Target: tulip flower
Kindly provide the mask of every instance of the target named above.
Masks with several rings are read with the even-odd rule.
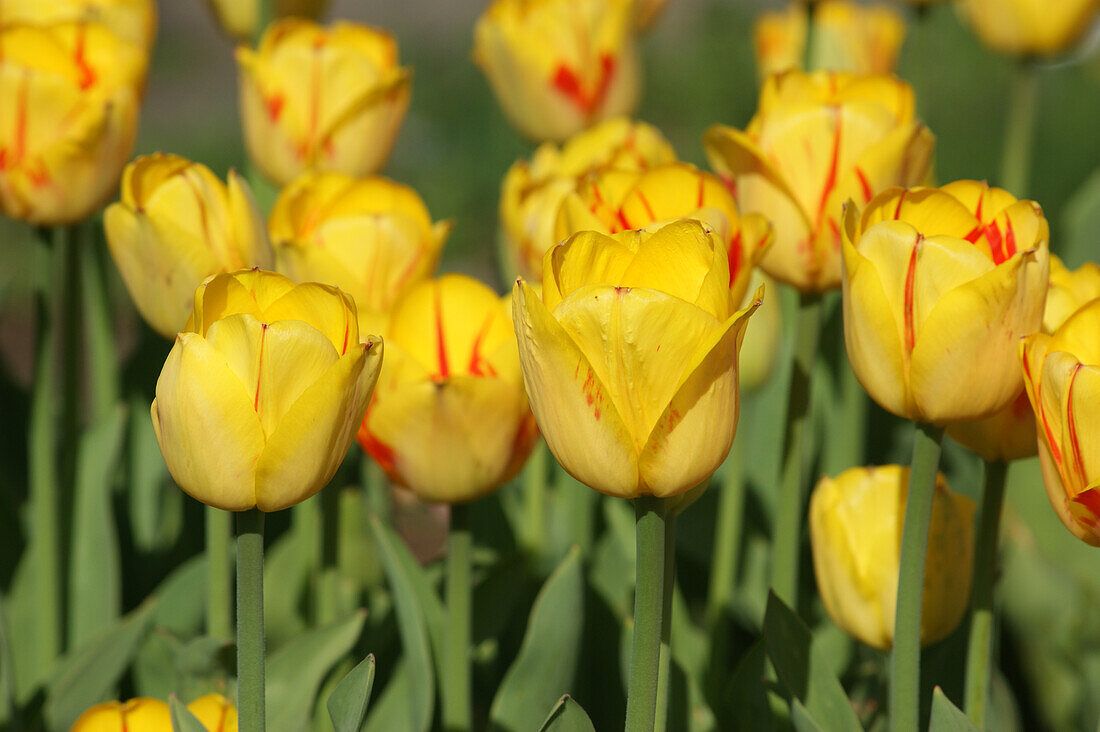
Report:
[[[1090,301],[1100,297],[1100,266],[1089,261],[1076,270],[1069,270],[1056,255],[1050,254],[1050,278],[1042,324],[1042,332],[1052,334],[1074,313]]]
[[[899,569],[899,548],[909,481],[909,468],[896,465],[849,469],[835,478],[823,477],[810,499],[809,518],[814,571],[821,599],[832,621],[855,639],[878,649],[889,650],[893,645]],[[932,644],[948,636],[960,623],[968,604],[974,548],[974,502],[967,497],[950,491],[942,474],[937,473],[924,576],[920,636],[922,646]]]
[[[475,27],[473,59],[486,76],[508,119],[525,135],[537,141],[560,141],[601,120],[633,112],[640,91],[639,67],[634,40],[634,8],[631,0],[494,0],[479,18]]]
[[[238,732],[238,712],[231,700],[220,694],[211,693],[198,698],[187,705],[187,709],[198,719],[209,732]]]
[[[752,328],[746,330],[739,356],[739,374],[740,388],[742,392],[755,390],[767,382],[775,371],[782,331],[782,309],[779,297],[768,297],[760,306],[754,316]],[[763,286],[766,292],[770,291],[774,292],[775,282],[758,267],[753,267],[748,288],[740,304],[741,308],[749,307],[757,291]]]
[[[265,224],[246,181],[231,170],[224,184],[205,166],[177,156],[159,153],[138,158],[124,169],[121,186],[121,201],[108,207],[103,217],[108,245],[124,282],[138,310],[153,329],[169,339],[184,327],[192,309],[195,290],[209,275],[256,266],[271,270],[273,258]]]
[[[957,4],[962,15],[973,28],[982,42],[994,49],[1008,54],[1050,56],[1062,53],[1079,40],[1091,26],[1100,4],[1097,0],[1060,0],[1054,3],[1041,0],[960,0]]]
[[[753,268],[764,253],[771,240],[771,224],[757,213],[741,217],[732,195],[721,179],[685,163],[669,163],[634,173],[614,170],[590,174],[579,187],[577,193],[568,195],[559,209],[555,238],[560,241],[575,233],[587,230],[610,234],[676,218],[692,218],[705,222],[726,244],[729,269],[729,283],[735,304],[745,301]]]
[[[822,292],[840,286],[840,216],[843,202],[851,198],[867,204],[876,193],[888,187],[917,185],[928,178],[931,171],[934,137],[915,117],[912,88],[891,76],[860,76],[831,72],[790,72],[767,79],[761,92],[757,113],[744,131],[717,125],[706,131],[704,142],[711,167],[733,185],[738,206],[743,213],[760,212],[775,225],[774,242],[760,263],[771,276],[804,292]]]
[[[905,32],[904,19],[888,5],[866,5],[845,0],[825,0],[814,5],[812,27],[809,20],[807,7],[800,3],[791,4],[786,10],[761,13],[754,26],[753,37],[758,71],[761,78],[793,69],[802,68],[806,50],[807,37],[812,33],[810,67],[861,74],[887,74],[894,70]]]
[[[109,197],[134,141],[137,113],[137,90],[145,61],[143,52],[122,42],[104,28],[90,24],[71,24],[45,28],[23,24],[0,27],[0,98],[6,101],[0,108],[0,213],[37,225],[68,224],[87,217]]]
[[[112,701],[98,704],[86,710],[73,725],[70,732],[166,732],[172,728],[170,709],[167,703],[158,699],[139,697],[124,702]]]
[[[357,306],[361,333],[381,331],[394,301],[435,270],[452,225],[450,221],[433,223],[427,208],[417,193],[411,188],[382,177],[353,178],[340,172],[305,173],[282,191],[271,212],[269,224],[279,270],[297,282],[314,281],[334,285],[352,296]]]
[[[195,291],[194,311],[184,332],[179,333],[158,379],[151,414],[158,443],[174,481],[187,493],[203,503],[227,510],[278,511],[309,498],[328,482],[344,458],[370,398],[382,358],[382,341],[369,337],[361,344],[354,302],[335,288],[314,283],[298,285],[275,273],[252,270],[214,276]]]
[[[236,53],[239,69],[241,112],[248,155],[266,177],[283,186],[307,169],[333,170],[359,176],[375,172],[384,166],[403,120],[410,98],[410,70],[399,66],[396,40],[383,30],[340,21],[326,28],[304,19],[288,18],[269,25],[256,50],[241,46]]]
[[[568,193],[574,190],[588,172],[616,170],[628,172],[642,171],[656,165],[673,162],[676,158],[672,147],[654,126],[622,118],[612,118],[578,133],[560,147],[552,143],[543,143],[529,160],[521,159],[513,164],[504,178],[500,203],[501,245],[507,273],[539,281],[542,275],[542,261],[546,251],[556,243],[555,228],[559,207]]]
[[[601,493],[630,498],[647,495],[666,497],[682,494],[704,481],[722,463],[732,444],[738,416],[738,353],[748,319],[761,302],[761,291],[745,309],[738,310],[728,287],[729,269],[725,246],[709,227],[694,220],[681,220],[658,227],[621,232],[611,236],[589,231],[576,234],[545,255],[542,298],[521,279],[513,290],[513,312],[523,373],[534,414],[553,455],[570,474]]]
[[[517,473],[533,446],[537,433],[524,390],[512,325],[505,305],[490,288],[464,275],[448,275],[416,284],[395,306],[386,329],[387,345],[386,361],[372,401],[359,432],[359,442],[396,483],[411,489],[424,500],[454,503],[468,502],[499,487]]]
[[[156,3],[152,0],[58,0],[22,2],[24,1],[4,2],[0,8],[0,25],[16,25],[55,26],[61,24],[93,24],[104,27],[120,39],[147,52],[151,49],[156,33]]]
[[[261,0],[206,0],[214,13],[220,26],[225,33],[242,42],[251,42],[258,30]],[[328,4],[328,0],[276,0],[273,4],[273,13],[276,18],[296,17],[305,18],[317,18],[324,12]]]
[[[875,197],[860,215],[853,203],[846,207],[843,226],[843,308],[847,353],[857,379],[882,408],[915,421],[939,425],[985,417],[1008,405],[1020,391],[1022,377],[1014,362],[1018,338],[1040,328],[1048,278],[1048,225],[1037,203],[1015,200],[1009,193],[972,181],[962,181],[940,188],[889,189]]]
[[[634,5],[635,27],[639,30],[647,30],[652,26],[665,7],[667,0],[634,0]]]

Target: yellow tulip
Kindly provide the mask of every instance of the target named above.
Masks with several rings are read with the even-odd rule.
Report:
[[[221,509],[277,511],[309,498],[329,481],[344,457],[366,409],[382,359],[382,340],[368,337],[360,344],[354,301],[333,287],[311,283],[295,286],[289,279],[271,272],[253,270],[213,276],[195,292],[194,311],[185,331],[179,333],[158,379],[151,414],[158,443],[175,482],[194,499]]]
[[[1018,338],[1040,328],[1048,278],[1048,225],[1037,203],[1017,200],[1006,192],[974,181],[962,181],[939,188],[888,189],[874,198],[860,214],[852,202],[846,207],[843,225],[843,308],[846,349],[855,375],[873,399],[890,412],[917,421],[941,425],[986,417],[1008,405],[1020,392],[1022,377],[1015,361]]]
[[[809,517],[813,563],[818,589],[826,610],[835,624],[862,643],[887,651],[893,643],[901,542],[909,480],[909,468],[896,465],[851,468],[834,478],[823,477],[816,487],[810,500]],[[947,637],[960,623],[969,602],[974,547],[973,500],[950,491],[942,474],[937,474],[925,566],[921,621],[921,643],[926,646]]]
[[[220,694],[212,693],[198,698],[187,705],[187,709],[200,721],[209,732],[238,732],[238,712],[231,700]]]
[[[137,117],[137,88],[145,63],[143,52],[122,42],[102,27],[89,24],[70,24],[44,28],[27,25],[0,27],[0,99],[5,100],[0,107],[0,210],[8,216],[39,225],[67,224],[86,218],[110,196],[133,144]]]
[[[894,70],[900,48],[905,36],[905,20],[888,5],[865,5],[845,0],[825,0],[814,5],[810,65],[814,69],[825,69],[863,74],[886,74]],[[785,10],[761,13],[754,26],[754,47],[760,78],[803,67],[809,25],[807,8],[802,4],[794,3]]]
[[[358,309],[360,332],[380,332],[394,302],[417,282],[431,275],[438,263],[444,243],[452,227],[450,220],[433,224],[424,202],[412,188],[381,177],[354,178],[340,173],[305,173],[282,191],[271,212],[269,226],[279,270],[297,282],[316,281],[336,286],[353,297]]]
[[[764,292],[758,291],[750,306],[739,311],[729,289],[729,268],[724,244],[704,223],[683,219],[659,227],[626,231],[610,236],[594,232],[579,232],[546,254],[541,298],[521,279],[513,289],[513,313],[525,383],[536,420],[556,460],[578,480],[603,493],[629,498],[645,495],[667,497],[685,493],[706,480],[728,455],[736,429],[738,413],[738,353],[749,317],[760,304]]]
[[[568,193],[574,190],[585,174],[604,170],[641,171],[653,166],[674,161],[676,157],[672,147],[654,126],[622,118],[612,118],[578,133],[560,147],[552,143],[545,143],[538,148],[530,160],[520,159],[513,164],[504,178],[500,203],[501,249],[508,275],[540,280],[544,253],[556,243],[555,228],[559,207]]]
[[[1050,254],[1050,279],[1041,332],[1052,334],[1074,313],[1089,301],[1100,297],[1100,266],[1091,262],[1086,263],[1076,270],[1069,270],[1057,256]]]
[[[912,186],[923,182],[930,176],[934,137],[914,116],[913,92],[908,85],[891,76],[855,76],[836,72],[788,73],[768,78],[761,92],[757,112],[744,132],[716,124],[705,133],[704,142],[711,167],[732,184],[740,211],[759,212],[775,224],[774,241],[760,263],[768,274],[803,291],[821,292],[840,286],[840,219],[843,202],[853,198],[867,204],[876,193],[891,186]]]
[[[121,187],[121,201],[110,205],[103,216],[109,249],[137,309],[153,329],[169,339],[184,327],[192,308],[195,290],[206,278],[216,273],[257,266],[264,269],[273,268],[273,258],[263,218],[256,206],[247,182],[231,170],[225,185],[207,167],[175,155],[158,154],[139,157],[124,169]]]
[[[283,186],[307,169],[333,170],[353,175],[366,175],[384,167],[405,115],[410,97],[410,71],[398,65],[397,43],[387,31],[341,21],[326,28],[306,20],[290,18],[273,23],[264,33],[257,50],[241,46],[236,53],[239,69],[241,114],[249,157],[267,178]]]
[[[250,42],[256,33],[259,19],[259,8],[261,0],[207,0],[219,23],[224,32],[242,42]],[[324,12],[328,4],[328,0],[275,0],[273,10],[276,18],[294,17],[309,18],[317,18]]]
[[[662,12],[668,0],[634,0],[634,7],[635,27],[639,30],[646,30],[651,27]]]
[[[1044,483],[1051,503],[1060,519],[1075,536],[1094,546],[1100,546],[1100,452],[1098,446],[1100,416],[1100,298],[1089,302],[1071,316],[1051,335],[1039,333],[1028,336],[1019,346],[1028,397],[1038,419],[1038,448]]]
[[[538,436],[524,390],[512,325],[505,304],[489,287],[465,275],[447,275],[417,284],[396,304],[387,331],[387,359],[359,435],[359,442],[398,484],[408,487],[424,500],[458,503],[478,498],[501,486],[519,470]]]
[[[782,311],[780,299],[776,295],[765,299],[753,317],[753,327],[746,330],[739,356],[739,373],[740,391],[745,392],[759,388],[769,380],[774,372],[782,334]],[[765,287],[765,292],[774,292],[775,282],[758,267],[753,267],[748,288],[740,304],[741,308],[748,307],[761,287]]]
[[[560,241],[575,233],[588,230],[611,234],[677,218],[692,218],[705,222],[726,244],[729,269],[729,283],[735,303],[741,303],[746,297],[752,271],[771,241],[771,224],[759,214],[740,216],[732,194],[719,177],[701,171],[688,163],[669,163],[638,172],[612,170],[591,174],[581,183],[577,192],[568,195],[559,209],[554,240]]]
[[[1091,26],[1100,4],[1100,0],[1059,0],[1055,2],[1040,0],[959,0],[957,4],[959,11],[975,30],[982,42],[994,49],[1008,54],[1049,56],[1062,53],[1079,40]]]
[[[73,725],[70,732],[170,732],[173,728],[168,704],[158,699],[139,697],[124,702],[112,701],[98,704],[86,710]]]
[[[521,132],[532,139],[561,141],[600,120],[634,111],[640,87],[639,66],[634,39],[634,10],[632,0],[494,0],[479,18],[475,27],[473,59],[487,77],[507,117]]]
[[[86,23],[103,26],[120,39],[148,52],[155,40],[157,19],[155,0],[7,0],[0,3],[0,25],[16,25],[21,24],[43,26]]]

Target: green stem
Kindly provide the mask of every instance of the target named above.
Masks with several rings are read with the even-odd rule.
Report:
[[[675,584],[675,533],[676,513],[671,513],[666,517],[664,529],[664,572],[661,625],[661,641],[657,700],[655,718],[655,732],[665,732],[668,722],[670,694],[672,653],[671,648],[671,629],[672,607]]]
[[[915,427],[913,452],[903,532],[901,544],[894,640],[891,660],[890,719],[892,732],[917,732],[919,728],[920,698],[921,613],[928,538],[943,431],[941,427],[918,423]]]
[[[866,432],[867,412],[867,398],[866,393],[855,377],[845,354],[838,365],[840,371],[835,406],[835,429],[831,430],[826,440],[823,471],[827,475],[835,475],[851,467],[864,464],[864,440]],[[844,351],[843,343],[840,350]]]
[[[705,612],[704,616],[707,633],[711,638],[717,640],[719,627],[723,616],[730,606],[738,564],[744,511],[745,491],[744,458],[741,440],[734,440],[731,450],[721,470],[721,484],[719,488],[719,503],[715,526],[715,539]]]
[[[815,70],[816,43],[814,38],[816,6],[813,2],[806,5],[806,15],[805,42],[803,50],[802,67],[804,71],[809,72]]]
[[[241,732],[262,732],[265,728],[265,648],[263,602],[263,573],[264,513],[257,509],[236,513],[237,539],[237,652],[239,728]]]
[[[1027,59],[1022,59],[1016,65],[1011,84],[1002,158],[1001,186],[1021,199],[1027,195],[1034,138],[1038,90],[1038,69],[1035,63]]]
[[[229,543],[232,530],[232,520],[229,512],[209,506],[205,506],[205,530],[207,573],[206,631],[208,635],[217,638],[231,638],[231,555]]]
[[[985,729],[992,660],[993,601],[996,574],[998,537],[1008,465],[1002,461],[986,461],[985,466],[985,480],[974,562],[971,596],[972,612],[967,660],[965,691],[965,712],[979,729]]]
[[[531,555],[537,557],[541,555],[545,541],[545,515],[548,447],[540,440],[532,452],[525,467],[523,479],[523,488],[527,529],[526,534],[527,548]]]
[[[81,399],[81,381],[83,366],[81,335],[80,250],[81,231],[79,222],[61,229],[60,268],[54,286],[60,288],[58,295],[61,299],[62,349],[63,367],[61,379],[62,405],[62,445],[73,448],[62,450],[62,487],[71,496],[75,482],[75,457],[80,429]],[[63,540],[70,535],[66,524],[62,536]]]
[[[341,601],[340,574],[337,564],[338,558],[340,494],[336,486],[331,486],[317,494],[320,501],[321,547],[319,572],[316,573],[317,580],[316,601],[316,622],[321,625],[326,625],[338,619],[342,613]]]
[[[634,611],[634,629],[628,691],[625,729],[629,732],[653,732],[657,703],[664,601],[664,590],[666,566],[667,504],[665,500],[649,496],[642,496],[634,500],[636,516],[636,581]]]
[[[448,615],[442,694],[443,714],[443,725],[445,732],[463,732],[472,728],[471,707],[470,650],[471,626],[471,560],[472,536],[470,525],[470,507],[465,504],[453,504],[451,508],[451,522],[446,567],[446,600]]]
[[[789,391],[779,500],[777,510],[773,556],[773,588],[779,598],[792,608],[797,608],[798,597],[799,555],[804,497],[803,490],[807,425],[809,421],[812,367],[816,356],[821,325],[822,299],[818,293],[802,293],[800,297]]]
[[[101,248],[101,240],[97,238],[92,246],[86,246],[81,251],[82,287],[86,317],[85,333],[88,355],[92,422],[97,421],[107,415],[119,399],[116,353],[106,269]]]

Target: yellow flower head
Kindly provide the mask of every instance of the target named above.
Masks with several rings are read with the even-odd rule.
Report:
[[[5,0],[0,3],[0,25],[14,25],[21,24],[47,27],[64,24],[94,24],[104,27],[120,39],[148,52],[155,38],[157,17],[155,0]]]
[[[1100,0],[1059,0],[1055,2],[1040,0],[959,0],[956,7],[974,29],[980,39],[991,48],[1009,54],[1050,56],[1062,53],[1079,40],[1092,23],[1100,4]]]
[[[170,709],[167,703],[158,699],[139,697],[124,702],[112,701],[95,705],[84,712],[73,725],[70,732],[166,732],[172,729]]]
[[[214,276],[195,291],[194,311],[185,331],[178,334],[158,380],[151,412],[157,440],[174,481],[187,493],[203,503],[227,510],[280,510],[312,496],[330,480],[345,455],[368,404],[382,359],[382,341],[368,337],[360,344],[354,301],[333,287],[312,283],[297,285],[281,275],[254,269]]]
[[[211,693],[198,698],[187,705],[187,709],[200,721],[209,732],[238,732],[238,712],[231,700],[220,694]]]
[[[546,254],[541,298],[522,280],[513,290],[513,313],[525,383],[538,424],[558,462],[578,480],[601,492],[627,498],[650,494],[661,497],[680,495],[704,481],[724,461],[732,443],[738,416],[738,353],[748,319],[763,298],[760,290],[748,308],[739,311],[729,289],[729,270],[725,244],[706,225],[694,220],[680,220],[650,229],[630,230],[610,236],[594,232],[577,233]]]
[[[221,27],[225,33],[242,42],[249,43],[256,34],[261,0],[207,0],[207,4],[211,7]],[[275,0],[273,9],[275,18],[300,17],[298,18],[316,18],[323,14],[329,3],[328,0]]]

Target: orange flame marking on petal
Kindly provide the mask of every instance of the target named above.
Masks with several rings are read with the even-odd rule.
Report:
[[[29,79],[29,70],[22,77],[15,101],[15,125],[13,133],[13,144],[11,150],[11,156],[9,160],[7,148],[0,149],[0,171],[10,166],[16,166],[21,163],[25,153],[26,132],[27,102]]]
[[[729,285],[731,288],[741,268],[742,262],[742,231],[738,230],[731,240],[728,251],[729,273]]]
[[[1077,363],[1074,368],[1067,387],[1066,400],[1066,418],[1069,435],[1069,439],[1074,461],[1074,467],[1082,484],[1087,485],[1088,481],[1084,469],[1084,464],[1079,441],[1074,413],[1073,390],[1076,379],[1082,367],[1082,363]]]
[[[279,119],[285,103],[285,97],[280,93],[276,93],[271,96],[264,99],[264,105],[268,116],[273,123]]]
[[[492,364],[481,355],[480,350],[483,339],[487,334],[494,321],[494,313],[491,312],[484,322],[476,336],[472,348],[471,357],[467,369],[470,374],[477,376],[497,377],[497,373]]]
[[[257,379],[254,400],[254,411],[258,412],[261,385],[262,383],[262,373],[264,350],[266,337],[266,333],[269,327],[267,323],[261,323],[261,339],[259,348],[259,352],[257,368]]]
[[[1100,492],[1095,487],[1081,492],[1072,498],[1073,503],[1083,507],[1090,515],[1088,516],[1083,516],[1078,512],[1073,513],[1074,517],[1080,522],[1084,523],[1095,531],[1096,529],[1100,528]]]
[[[657,220],[652,207],[641,190],[636,190],[635,192],[639,200],[645,209],[650,222]]]
[[[1004,255],[1002,261],[1009,259],[1017,252],[1017,248],[1014,230],[1011,219],[1006,216],[1006,222],[1007,230],[1005,236],[1005,242],[1002,251]],[[996,265],[1001,263],[995,261]]]
[[[829,196],[836,187],[842,126],[840,107],[833,107],[835,118],[834,122],[835,126],[832,152],[829,167],[819,203],[814,225],[814,231],[818,232],[824,220]]]
[[[553,86],[567,98],[586,115],[591,115],[602,102],[610,85],[615,69],[615,59],[608,54],[601,54],[600,59],[600,75],[594,90],[591,95],[587,94],[583,88],[580,79],[574,70],[561,63],[557,68],[552,79]]]
[[[856,175],[861,187],[861,191],[866,202],[870,202],[873,197],[873,191],[867,178],[865,172],[859,167],[855,167],[855,173]]]
[[[367,427],[370,410],[369,408],[357,434],[358,441],[363,450],[369,454],[390,477],[396,479],[395,463],[396,457],[394,448],[378,439]]]
[[[698,179],[698,183],[697,200],[696,204],[697,208],[703,208],[705,201],[705,180],[701,174]]]
[[[434,314],[436,335],[437,356],[439,364],[439,370],[438,379],[443,380],[450,376],[441,308],[441,300],[438,282],[433,289]]]
[[[907,194],[907,190],[902,190],[893,215],[893,220],[899,220],[901,215],[901,210]]]
[[[1033,385],[1035,393],[1035,410],[1043,428],[1045,437],[1053,458],[1060,470],[1062,466],[1062,457],[1060,449],[1053,435],[1053,431],[1050,426],[1045,411],[1042,406],[1041,389],[1041,383],[1036,383],[1032,376],[1028,359],[1023,357],[1022,362],[1025,378]]]
[[[82,21],[77,28],[76,43],[74,53],[74,60],[80,71],[81,76],[80,87],[83,90],[87,90],[95,84],[97,78],[95,72],[88,63],[85,56],[85,47],[86,25]]]
[[[904,314],[905,340],[909,353],[913,350],[915,343],[914,300],[915,280],[918,249],[923,237],[918,233],[912,249],[908,265],[905,284],[904,301]]]

